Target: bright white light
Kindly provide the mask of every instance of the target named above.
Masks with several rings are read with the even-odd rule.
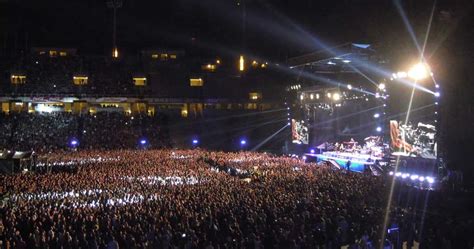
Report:
[[[331,61],[330,61],[326,63],[329,65],[335,65],[337,64]]]
[[[422,176],[417,179],[421,182],[423,182],[425,179],[425,177]]]
[[[430,75],[430,71],[428,65],[424,63],[419,63],[415,65],[408,71],[408,76],[413,79],[416,80],[421,80],[426,78]]]
[[[142,139],[141,141],[140,139],[140,144],[144,145],[148,142],[144,139]]]
[[[376,113],[372,116],[375,118],[379,118],[380,116],[380,114],[378,113]]]
[[[400,172],[399,172],[395,173],[396,178],[397,177],[399,177],[403,174]]]
[[[352,88],[352,87],[349,83],[349,85],[347,85],[347,87],[350,91]]]
[[[438,105],[438,102],[435,102],[435,105]]]
[[[434,96],[437,97],[441,96],[440,95],[440,92],[435,92]]]
[[[401,177],[404,179],[410,176],[410,174],[406,173],[404,173],[404,175],[403,173]]]
[[[310,99],[313,100],[314,98],[314,94],[310,94]]]
[[[382,90],[386,88],[386,85],[384,83],[380,83],[378,86],[379,89]]]
[[[319,99],[320,97],[320,95],[318,94],[316,94],[316,99]]]
[[[431,184],[434,183],[434,179],[431,177],[426,177],[427,182]]]
[[[286,124],[289,126],[292,124],[289,122]]]
[[[394,175],[394,173],[395,172],[391,171],[390,170],[389,175],[393,176],[391,175]]]
[[[290,110],[290,107],[287,107],[287,110]]]
[[[350,63],[352,61],[348,60],[341,60],[345,63]]]
[[[304,94],[301,94],[300,96],[300,100],[304,100]]]
[[[377,127],[376,130],[377,132],[381,132],[382,130],[382,128],[381,127]]]
[[[305,160],[308,158],[305,156],[303,156],[302,159]]]
[[[436,83],[435,88],[439,88],[440,87],[438,83],[437,85]]]
[[[406,78],[407,77],[407,73],[405,72],[397,72],[397,74],[396,74],[398,78]]]
[[[328,92],[327,95],[328,98],[331,98],[332,94],[331,96],[331,93]]]
[[[410,178],[411,180],[415,180],[419,178],[419,176],[417,175],[411,175]]]
[[[340,100],[340,98],[341,98],[339,93],[334,93],[333,95],[333,99],[336,101]]]
[[[310,153],[314,154],[316,152],[314,151],[316,150],[312,149],[311,148]]]
[[[240,143],[242,145],[246,145],[247,141],[246,143],[246,140],[241,140]]]
[[[198,144],[198,140],[196,139],[195,139],[191,142],[194,144]]]

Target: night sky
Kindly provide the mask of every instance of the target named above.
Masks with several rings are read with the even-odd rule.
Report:
[[[317,40],[331,46],[348,42],[371,43],[376,50],[391,62],[393,69],[417,57],[417,50],[395,5],[396,0],[336,0],[332,1],[302,0],[198,0],[150,1],[123,0],[123,7],[118,10],[118,45],[123,53],[136,54],[141,48],[184,48],[188,54],[195,53],[210,56],[243,52],[273,61],[285,62],[288,57],[320,49]],[[464,163],[474,144],[474,111],[472,97],[474,93],[474,32],[473,10],[474,0],[437,0],[429,37],[426,48],[426,56],[442,88],[442,128],[440,133],[450,159],[458,166]],[[112,10],[107,8],[106,1],[92,0],[0,0],[0,42],[3,52],[20,51],[30,47],[38,46],[77,47],[80,54],[110,54],[112,41]],[[410,22],[419,43],[423,44],[434,0],[400,0],[401,5]]]

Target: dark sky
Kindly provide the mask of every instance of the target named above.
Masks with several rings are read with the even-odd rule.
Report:
[[[217,53],[244,51],[267,58],[281,60],[286,57],[321,48],[311,39],[320,39],[330,46],[348,42],[363,42],[375,44],[378,48],[390,50],[400,47],[414,49],[413,44],[392,0],[350,0],[328,1],[304,0],[199,0],[149,1],[123,0],[123,7],[118,10],[118,46],[132,53],[144,47],[158,47],[187,48],[192,45]],[[45,46],[78,47],[82,53],[102,53],[110,50],[112,39],[112,10],[107,8],[106,1],[90,0],[1,0],[0,7],[3,43],[21,48],[27,46]],[[424,35],[434,0],[407,0],[401,2],[421,41]],[[448,25],[441,20],[444,12],[452,19],[462,18],[472,1],[438,0],[433,26],[439,34]]]

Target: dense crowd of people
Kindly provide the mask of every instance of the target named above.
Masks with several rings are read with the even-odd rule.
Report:
[[[378,228],[374,225],[380,217],[383,198],[382,181],[378,178],[357,174],[347,174],[308,164],[303,164],[300,160],[255,153],[228,153],[196,151],[119,151],[107,152],[89,151],[72,154],[62,153],[50,155],[50,162],[72,160],[81,165],[76,173],[64,172],[41,174],[20,174],[2,177],[2,192],[8,194],[1,212],[1,239],[4,246],[20,248],[175,248],[308,248],[317,246],[331,248],[350,243],[369,243],[369,238],[375,238]],[[248,180],[232,176],[206,163],[207,159],[236,166],[243,171],[253,170],[257,174]]]
[[[77,115],[61,112],[36,114],[22,113],[12,113],[8,115],[0,114],[0,149],[4,149],[24,151],[33,150],[39,152],[48,152],[67,149],[73,147],[78,147],[92,149],[111,149],[138,148],[140,140],[146,138],[148,142],[143,146],[158,148],[168,147],[170,143],[169,137],[163,127],[162,116],[158,115],[154,117],[143,115],[128,116],[122,113],[114,112],[101,112],[94,115]],[[71,144],[72,140],[77,140],[79,144],[72,146]]]
[[[379,248],[389,183],[386,178],[332,169],[329,165],[306,163],[296,158],[280,157],[265,153],[245,152],[228,153],[198,150],[83,150],[75,152],[64,151],[40,155],[38,163],[46,162],[51,165],[75,165],[76,171],[62,170],[43,173],[28,172],[19,174],[0,176],[0,191],[3,200],[0,210],[0,248],[284,248],[339,248],[345,244],[353,248]],[[424,235],[420,248],[463,248],[473,240],[458,240],[461,236],[472,231],[472,217],[463,221],[435,218],[429,213],[419,211],[417,206],[407,202],[394,209],[387,225],[392,232],[387,235],[387,246],[405,243],[412,245]],[[436,221],[450,226],[440,228]],[[445,235],[446,229],[454,229]]]

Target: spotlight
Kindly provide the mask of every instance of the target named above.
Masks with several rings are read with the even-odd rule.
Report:
[[[422,176],[417,179],[421,182],[423,182],[425,179],[425,177]]]
[[[287,107],[287,110],[290,110],[290,107]]]
[[[417,175],[411,175],[410,178],[412,180],[416,180],[420,177]]]
[[[385,84],[384,83],[380,83],[378,86],[379,89],[382,90],[386,88]]]
[[[243,138],[240,142],[241,145],[246,145],[247,143],[248,142],[244,139]]]
[[[410,174],[406,173],[404,173],[404,175],[403,173],[401,177],[404,179],[410,176]]]
[[[70,146],[73,147],[74,147],[78,146],[79,142],[76,138],[73,138],[70,142]]]
[[[436,83],[435,88],[440,88],[439,84],[437,84]]]
[[[302,159],[305,160],[308,158],[305,156],[303,156]]]
[[[193,145],[196,145],[200,142],[196,139],[193,139],[192,142]]]
[[[438,105],[438,102],[435,102],[435,105]]]
[[[400,78],[406,78],[407,77],[407,73],[405,72],[397,72],[397,77]]]
[[[340,100],[340,98],[341,98],[339,93],[334,93],[333,95],[333,99],[336,101]]]
[[[394,175],[394,173],[395,172],[391,171],[389,173],[390,176]]]
[[[141,139],[140,142],[141,145],[143,145],[147,144],[147,140],[145,139]]]
[[[434,183],[434,178],[430,177],[426,177],[427,182],[431,184]]]
[[[352,88],[352,87],[349,83],[349,85],[347,85],[347,87],[350,91]]]
[[[397,177],[399,177],[403,174],[400,172],[399,172],[395,173],[396,178]]]
[[[289,122],[286,124],[289,126],[292,124]]]
[[[372,116],[375,118],[379,118],[380,116],[380,114],[378,113],[376,113]]]
[[[316,150],[312,149],[311,148],[310,153],[314,154],[316,152],[314,151]]]
[[[408,76],[413,79],[416,80],[421,80],[426,78],[430,75],[430,71],[428,65],[424,63],[419,63],[415,65],[408,71]]]
[[[440,92],[435,92],[434,95],[436,97],[440,97]]]
[[[380,126],[376,128],[377,133],[378,132],[381,132],[382,130],[382,128]]]

